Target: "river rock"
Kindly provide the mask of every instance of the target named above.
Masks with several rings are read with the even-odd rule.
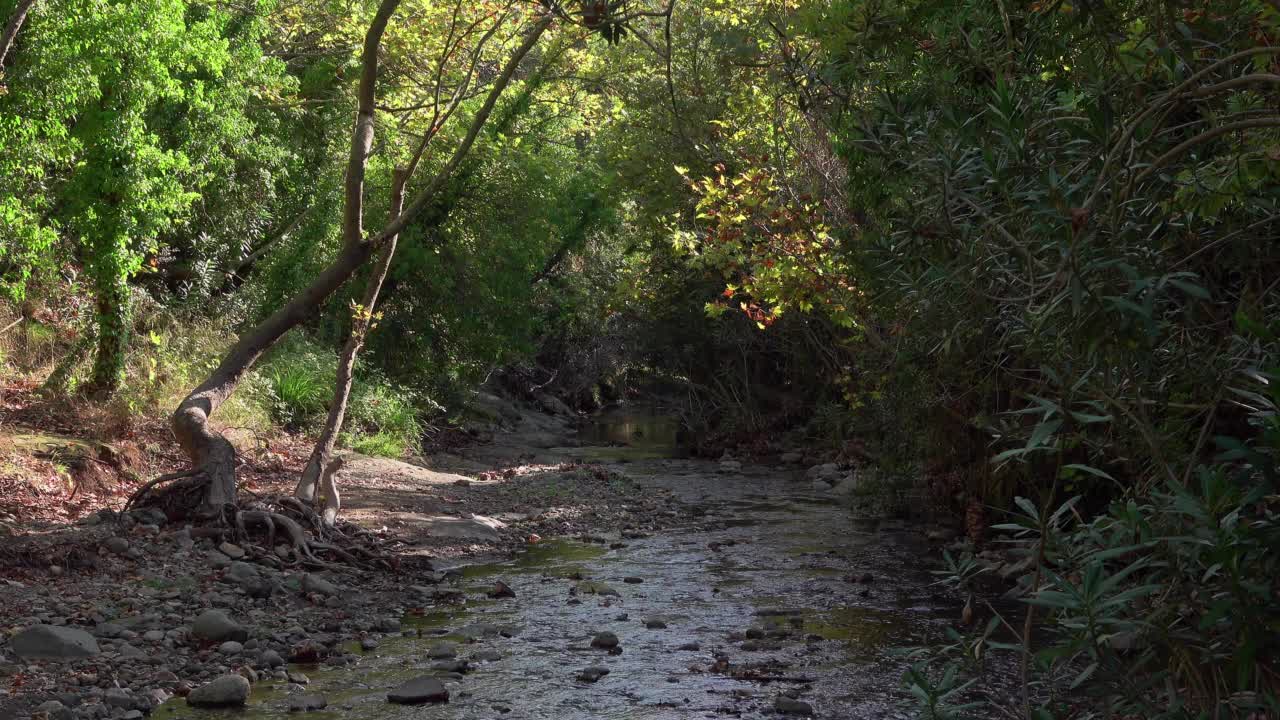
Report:
[[[109,622],[103,622],[96,625],[92,633],[100,638],[113,639],[123,637],[126,630],[123,626],[117,623]]]
[[[205,641],[219,643],[230,640],[244,642],[249,637],[246,629],[228,617],[224,611],[218,610],[208,610],[197,617],[191,624],[191,631],[194,636]]]
[[[792,715],[812,716],[814,713],[812,706],[806,702],[798,700],[783,695],[776,698],[775,705],[775,710],[781,714]]]
[[[70,627],[46,625],[33,625],[19,632],[11,638],[10,643],[15,654],[20,658],[26,660],[53,660],[60,661],[81,659],[98,655],[100,650],[94,637],[86,631]]]
[[[42,712],[44,717],[50,720],[72,720],[73,716],[72,711],[61,702],[57,700],[50,700],[39,705],[34,709],[35,713],[32,717],[40,717]]]
[[[439,679],[429,676],[423,676],[408,681],[387,693],[387,701],[398,704],[414,704],[448,702],[449,698],[449,691]]]
[[[856,472],[852,472],[835,482],[832,488],[833,493],[840,496],[847,496],[855,494],[860,485],[858,476]]]
[[[604,631],[596,634],[591,641],[591,647],[601,649],[610,650],[619,646],[619,640],[616,634],[608,631]]]
[[[238,545],[228,542],[224,542],[219,545],[218,549],[225,555],[233,560],[242,560],[246,555],[245,550]]]
[[[500,539],[500,530],[507,526],[497,519],[478,515],[469,518],[460,518],[449,516],[438,516],[430,518],[426,521],[426,532],[433,537],[459,539],[477,539],[495,541]]]
[[[438,672],[463,674],[469,671],[470,667],[467,660],[443,660],[432,664],[431,669]]]
[[[428,651],[428,657],[432,659],[454,659],[457,655],[456,646],[452,643],[445,642],[439,643],[431,647]]]
[[[206,684],[191,691],[187,697],[187,703],[194,706],[217,707],[243,706],[247,700],[250,692],[250,684],[248,680],[240,675],[229,674],[221,676]]]
[[[593,581],[582,581],[573,586],[571,594],[583,593],[584,594],[593,594],[608,597],[620,597],[620,592],[604,583]]]
[[[262,578],[261,571],[251,562],[245,562],[241,560],[236,560],[227,566],[227,570],[223,575],[223,582],[241,585],[255,583]]]
[[[151,655],[127,642],[123,642],[116,650],[122,658],[133,660],[149,659]]]
[[[741,471],[742,467],[741,462],[736,460],[721,460],[719,463],[719,470],[723,473],[736,473]]]
[[[665,629],[669,626],[664,619],[656,617],[651,618],[644,619],[644,624],[647,629]]]
[[[784,464],[799,464],[803,459],[803,454],[796,451],[791,451],[783,453],[779,457],[779,461]]]
[[[834,483],[839,479],[840,473],[839,466],[835,463],[825,463],[810,467],[805,475],[810,479],[820,479],[825,480],[830,483]]]
[[[218,649],[221,654],[226,655],[239,655],[244,649],[243,644],[237,641],[229,640],[220,644]]]
[[[324,696],[316,693],[307,693],[289,696],[288,712],[306,712],[322,710],[327,707],[327,701]]]
[[[134,708],[137,702],[133,696],[126,690],[121,688],[110,688],[104,694],[102,700],[108,707],[127,709]]]
[[[112,536],[103,541],[102,546],[110,552],[117,555],[126,555],[130,549],[130,545],[127,539],[119,536]]]
[[[510,598],[516,598],[516,593],[511,587],[501,580],[497,580],[492,589],[488,592],[488,596],[495,599]]]
[[[591,666],[582,670],[577,677],[579,681],[591,683],[595,683],[610,672],[609,668],[601,666]]]
[[[284,666],[285,662],[280,653],[269,648],[261,653],[259,662],[262,667],[269,668],[275,668]]]
[[[312,593],[327,597],[337,597],[342,593],[338,586],[318,575],[308,573],[303,575],[301,581],[301,588],[304,593]]]

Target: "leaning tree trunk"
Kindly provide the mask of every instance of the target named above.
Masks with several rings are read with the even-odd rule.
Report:
[[[343,424],[353,380],[354,368],[357,356],[374,321],[376,304],[397,246],[398,234],[392,234],[385,241],[368,281],[361,304],[356,308],[351,331],[338,363],[334,394],[326,422],[296,489],[295,496],[306,503],[315,502],[317,489],[323,473],[325,500],[323,518],[326,523],[331,525],[340,507],[335,475],[337,469],[330,464],[337,437]],[[393,174],[389,216],[395,218],[402,211],[407,172],[397,167]]]
[[[14,12],[6,25],[3,33],[0,37],[0,71],[2,71],[6,58],[15,41],[18,34],[27,17],[30,10],[35,3],[35,0],[19,0]]]
[[[242,336],[212,373],[179,404],[171,419],[172,431],[193,464],[194,477],[189,479],[188,488],[200,487],[199,511],[216,513],[236,500],[235,449],[228,440],[210,426],[210,417],[231,394],[259,357],[286,333],[312,315],[326,298],[347,281],[388,238],[399,233],[432,201],[464,159],[520,63],[552,22],[550,13],[535,22],[503,67],[463,138],[448,161],[400,215],[391,220],[381,231],[366,238],[362,227],[363,184],[367,159],[371,151],[374,127],[374,91],[377,73],[377,54],[386,25],[401,0],[382,0],[364,40],[357,115],[346,176],[344,204],[344,243],[334,261],[310,284],[265,320]]]

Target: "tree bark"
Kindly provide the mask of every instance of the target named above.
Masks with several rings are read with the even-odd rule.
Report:
[[[132,321],[131,314],[131,293],[126,272],[117,263],[118,253],[100,250],[97,262],[102,266],[95,268],[94,277],[96,304],[97,346],[93,367],[85,389],[88,395],[100,400],[110,399],[115,393],[124,379]]]
[[[315,501],[317,488],[323,473],[328,481],[324,490],[326,500],[324,517],[326,524],[331,524],[340,506],[334,472],[330,464],[337,438],[344,421],[353,379],[356,358],[375,319],[374,309],[397,246],[398,235],[391,235],[385,240],[368,281],[361,303],[355,310],[351,332],[339,359],[334,394],[326,422],[295,491],[295,497],[310,504]],[[397,217],[403,209],[404,191],[408,175],[406,170],[397,167],[393,175],[390,206],[390,217]]]
[[[19,0],[14,13],[5,27],[3,36],[0,36],[0,71],[2,71],[5,61],[31,8],[35,4],[35,0]]]
[[[336,258],[316,279],[260,324],[244,334],[228,352],[218,367],[179,404],[171,419],[172,431],[205,482],[200,511],[215,511],[236,501],[235,451],[230,442],[208,425],[211,417],[261,355],[291,329],[312,315],[324,300],[349,279],[388,237],[399,234],[434,198],[466,156],[500,96],[510,82],[521,60],[534,46],[553,19],[547,14],[534,23],[493,84],[465,137],[444,167],[434,176],[423,191],[381,231],[366,239],[360,226],[365,165],[372,146],[377,53],[386,25],[400,0],[383,0],[367,33],[364,45],[359,102],[345,187],[344,242]]]

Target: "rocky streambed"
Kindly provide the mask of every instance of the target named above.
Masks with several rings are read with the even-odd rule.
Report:
[[[193,540],[181,530],[136,528],[123,543],[112,533],[98,539],[97,551],[113,572],[77,582],[65,577],[0,589],[11,637],[0,652],[0,683],[8,683],[0,707],[4,718],[282,718],[299,712],[315,718],[626,718],[815,716],[847,718],[905,718],[899,681],[906,664],[890,650],[939,639],[960,616],[960,600],[939,593],[928,570],[931,551],[919,528],[893,521],[858,521],[803,471],[658,457],[577,448],[569,452],[619,462],[610,473],[589,472],[587,481],[609,484],[591,497],[612,507],[573,515],[575,523],[527,516],[503,525],[504,549],[520,538],[525,548],[510,559],[478,563],[460,552],[431,570],[408,569],[401,573],[306,573],[236,558],[238,547]],[[557,491],[572,496],[576,486],[567,482]],[[493,481],[519,483],[518,474]]]

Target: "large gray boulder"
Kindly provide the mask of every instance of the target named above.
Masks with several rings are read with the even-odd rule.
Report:
[[[237,674],[229,674],[221,676],[206,684],[191,691],[187,698],[187,703],[194,706],[217,707],[244,706],[250,693],[250,682],[242,676]]]
[[[70,627],[46,625],[34,625],[24,629],[12,637],[10,643],[14,652],[19,658],[27,660],[52,660],[61,661],[82,659],[98,655],[100,650],[94,637],[86,631]]]
[[[222,610],[208,610],[200,615],[192,622],[191,629],[193,635],[202,640],[219,643],[231,640],[242,642],[248,640],[248,633],[246,629],[231,619]]]
[[[421,676],[404,683],[389,692],[387,697],[390,702],[400,704],[414,704],[447,702],[449,698],[449,691],[439,679],[429,676]]]

